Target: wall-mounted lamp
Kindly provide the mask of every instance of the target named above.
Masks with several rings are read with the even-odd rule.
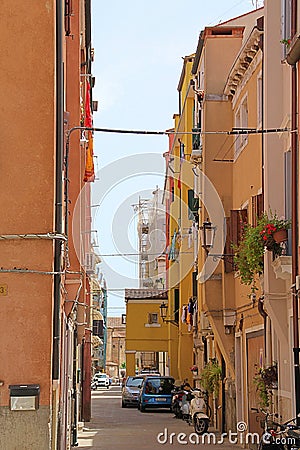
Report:
[[[207,254],[210,252],[211,248],[213,248],[214,244],[215,235],[216,227],[212,225],[212,223],[207,219],[200,228],[200,238],[202,243],[201,246],[206,250]],[[211,253],[207,256],[211,256],[215,260],[221,259],[225,260],[234,266],[233,256],[235,255],[231,254],[211,254]]]
[[[204,249],[208,252],[213,246],[215,234],[215,227],[213,227],[211,222],[207,219],[200,228],[200,236],[202,244],[201,244]]]
[[[176,326],[179,327],[178,321],[174,319],[168,319],[167,316],[168,305],[163,302],[160,306],[160,316],[162,319],[164,323],[171,323]]]

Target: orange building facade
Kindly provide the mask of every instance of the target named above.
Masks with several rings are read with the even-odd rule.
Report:
[[[0,281],[1,303],[0,328],[0,354],[2,362],[0,373],[0,409],[1,425],[0,448],[6,449],[21,448],[35,450],[67,448],[77,444],[77,421],[90,419],[90,406],[91,338],[89,329],[89,279],[86,273],[86,254],[90,254],[90,185],[84,183],[86,144],[80,144],[82,136],[78,130],[67,133],[71,128],[83,125],[86,113],[91,105],[91,66],[93,54],[91,46],[90,1],[73,2],[60,0],[47,2],[21,2],[16,9],[11,2],[4,0],[2,4],[1,45],[5,70],[0,73],[2,106],[0,114],[3,132],[1,158],[2,171],[0,195],[4,213],[0,218]],[[87,186],[80,200],[80,208],[74,209],[83,186]],[[88,108],[85,102],[87,89],[90,95]]]

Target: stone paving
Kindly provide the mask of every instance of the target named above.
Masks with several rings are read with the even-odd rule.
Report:
[[[193,428],[181,420],[174,418],[172,413],[163,410],[153,411],[142,413],[135,408],[131,407],[127,408],[121,408],[121,393],[119,387],[111,387],[109,391],[103,389],[92,393],[92,419],[89,423],[85,423],[79,434],[78,440],[79,444],[77,448],[85,450],[91,449],[98,450],[130,450],[134,449],[143,450],[170,448],[176,450],[184,448],[209,447],[214,447],[210,450],[226,450],[241,449],[237,445],[221,444],[203,444],[197,435],[195,435]],[[184,432],[184,436],[179,434]],[[158,434],[160,442],[158,442]]]

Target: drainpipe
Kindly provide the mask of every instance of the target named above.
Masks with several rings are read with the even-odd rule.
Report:
[[[64,106],[63,101],[64,97],[63,64],[62,32],[63,28],[62,7],[62,0],[57,0],[56,3],[56,168],[55,191],[55,233],[63,233],[62,216],[62,204],[63,200],[62,191],[63,151],[63,118]],[[53,293],[54,298],[53,317],[53,343],[52,366],[52,380],[58,380],[60,373],[60,312],[61,296],[60,292],[61,284],[61,266],[62,242],[55,239],[54,246],[54,273],[55,271]]]
[[[55,233],[63,234],[62,207],[63,200],[62,193],[63,151],[64,114],[63,93],[64,86],[63,77],[63,61],[62,38],[63,23],[62,14],[62,0],[57,0],[56,3],[56,89],[56,138],[55,181],[55,215],[54,219],[55,225]],[[52,379],[53,385],[60,379],[60,343],[61,311],[60,307],[61,303],[61,270],[62,248],[62,240],[54,240],[53,283],[53,313],[52,320],[53,324],[52,345]],[[52,417],[54,426],[52,440],[57,443],[57,448],[61,449],[60,435],[60,431],[61,422],[59,413]]]
[[[73,412],[71,426],[71,435],[72,439],[71,446],[73,447],[78,446],[78,406],[77,375],[77,330],[75,327],[73,338],[73,377],[72,381],[73,385],[72,394],[72,406]]]
[[[293,131],[291,138],[292,168],[292,282],[295,287],[296,279],[298,275],[298,182],[297,178],[298,172],[298,149],[297,114],[297,103],[298,99],[297,90],[297,67],[295,62],[291,67],[292,69],[292,100],[292,109],[291,126]],[[299,311],[298,302],[298,292],[295,288],[293,298],[293,334],[294,346],[293,350],[294,354],[294,367],[295,389],[295,394],[296,416],[300,413],[300,381],[299,358],[299,332],[298,315]],[[297,29],[297,0],[292,0],[291,5],[291,35],[292,39],[296,35]],[[297,424],[300,425],[300,416],[297,419]]]

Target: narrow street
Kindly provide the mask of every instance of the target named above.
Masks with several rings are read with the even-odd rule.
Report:
[[[121,408],[121,391],[120,387],[114,386],[108,390],[104,389],[92,392],[92,418],[91,422],[85,424],[82,431],[80,431],[78,440],[79,444],[78,448],[84,449],[105,450],[131,450],[135,448],[142,450],[165,448],[170,448],[178,450],[187,447],[195,448],[197,444],[207,448],[212,446],[216,450],[227,450],[235,448],[239,449],[238,445],[229,445],[225,443],[221,445],[205,444],[197,443],[193,428],[182,420],[174,419],[173,414],[168,411],[160,410],[141,413],[138,409],[131,407],[125,409]],[[160,433],[163,433],[166,428],[168,437],[166,442],[165,435],[161,435],[161,443],[158,442],[157,437]],[[179,433],[185,433],[186,436],[179,437]],[[181,444],[177,441],[178,436],[182,442]],[[171,433],[176,433],[172,439]],[[189,442],[190,435],[192,442]]]

